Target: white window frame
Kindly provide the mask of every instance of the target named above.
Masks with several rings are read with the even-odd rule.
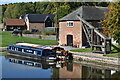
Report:
[[[67,21],[67,27],[73,27],[74,25],[74,21]],[[71,22],[73,25],[70,25]]]

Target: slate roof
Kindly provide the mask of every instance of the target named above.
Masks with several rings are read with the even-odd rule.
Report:
[[[30,22],[34,22],[32,23],[37,22],[45,22],[46,18],[49,17],[50,17],[50,18],[53,22],[54,18],[55,15],[49,14],[27,14],[26,16],[28,17],[29,21]]]
[[[21,19],[6,19],[5,18],[4,23],[6,23],[6,25],[11,26],[25,26],[25,24],[23,20]]]
[[[58,20],[61,21],[72,21],[70,20],[75,21],[75,20],[77,21],[80,19],[76,16],[79,14],[81,18],[85,19],[86,20],[103,20],[104,18],[104,13],[109,11],[107,7],[103,7],[91,6],[81,6],[81,7],[71,13],[60,19]]]

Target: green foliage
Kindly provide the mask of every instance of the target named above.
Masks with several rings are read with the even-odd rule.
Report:
[[[117,53],[107,54],[103,56],[112,57],[120,58],[120,52]]]
[[[27,3],[20,3],[8,4],[2,5],[2,10],[3,18],[1,19],[6,18],[19,18],[20,15],[27,14],[35,14],[33,13],[38,14],[55,14],[55,22],[57,25],[58,19],[59,19],[63,17],[71,12],[75,10],[81,6],[83,5],[87,5],[88,7],[88,5],[93,6],[106,6],[109,4],[106,2],[87,2],[89,3],[85,2],[36,2],[34,3],[31,2]]]
[[[56,35],[56,33],[52,31],[48,31],[43,33],[45,35]]]
[[[31,34],[31,32],[27,30],[25,30],[24,29],[23,34]]]
[[[120,6],[120,1],[116,2],[111,2],[109,6],[108,5],[109,11],[110,12],[106,13],[106,18],[103,22],[102,20],[103,24],[103,28],[104,32],[107,36],[112,37],[115,39],[120,39],[120,8],[119,4]]]

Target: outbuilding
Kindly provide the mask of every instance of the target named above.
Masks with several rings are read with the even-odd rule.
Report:
[[[24,21],[21,19],[4,19],[4,31],[12,31],[16,29],[21,30],[25,30],[26,28]]]
[[[27,31],[28,30],[32,32],[38,32],[36,31],[41,32],[45,30],[43,29],[50,27],[54,27],[54,15],[50,14],[24,14],[26,15],[22,15],[21,14],[20,19],[23,19],[24,20],[27,27]]]
[[[80,47],[81,48],[83,46],[88,45],[88,44],[85,34],[83,30],[83,24],[80,20],[78,16],[78,15],[83,19],[88,22],[95,27],[97,28],[95,29],[101,29],[101,22],[99,21],[104,20],[104,13],[107,12],[108,12],[108,8],[104,7],[90,6],[81,6],[81,7],[71,13],[60,19],[59,20],[59,44],[62,45],[63,45]]]

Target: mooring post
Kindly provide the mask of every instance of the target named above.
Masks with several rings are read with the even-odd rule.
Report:
[[[94,30],[95,29],[91,28],[91,44],[92,52],[94,49],[94,45],[93,47],[94,41]]]
[[[104,44],[105,42],[104,46],[105,44],[105,49],[104,54],[110,54],[111,52],[111,39],[105,39],[105,40]]]

